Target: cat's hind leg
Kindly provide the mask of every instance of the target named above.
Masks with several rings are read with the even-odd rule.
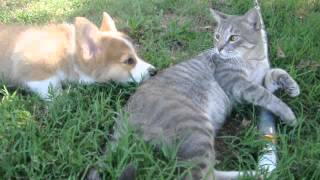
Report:
[[[178,150],[178,156],[180,160],[193,164],[192,168],[190,171],[191,174],[186,175],[183,179],[186,180],[197,180],[208,179],[213,180],[213,169],[215,158],[214,144],[213,127],[211,126],[203,126],[207,123],[199,119],[197,121],[186,123],[178,128],[181,133],[186,132],[190,132],[191,134],[184,136],[183,140],[179,143]],[[200,122],[198,121],[202,122],[202,126],[196,125],[196,122]]]

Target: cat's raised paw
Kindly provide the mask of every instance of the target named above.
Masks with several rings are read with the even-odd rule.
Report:
[[[284,91],[288,93],[289,96],[294,97],[298,96],[300,94],[300,90],[299,86],[295,80],[287,74],[286,76],[282,76],[280,77],[278,82],[281,87]]]

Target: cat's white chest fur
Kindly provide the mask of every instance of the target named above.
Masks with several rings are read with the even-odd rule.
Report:
[[[257,61],[251,60],[249,66],[249,81],[253,82],[257,84],[263,84],[263,80],[267,72],[270,68],[270,67],[269,63],[267,59],[261,61]]]

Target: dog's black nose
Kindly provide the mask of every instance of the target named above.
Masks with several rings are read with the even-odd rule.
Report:
[[[157,74],[157,70],[154,68],[149,68],[148,71],[150,76],[155,76]]]

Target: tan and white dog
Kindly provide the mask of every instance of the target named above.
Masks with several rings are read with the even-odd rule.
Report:
[[[139,58],[132,44],[126,35],[117,31],[114,21],[107,13],[103,13],[103,18],[100,29],[84,17],[76,17],[74,24],[55,24],[40,26],[0,25],[0,75],[11,84],[17,85],[21,85],[37,93],[43,98],[48,98],[48,93],[49,87],[56,89],[61,88],[61,82],[67,81],[83,83],[106,82],[111,80],[122,83],[134,81],[139,83],[143,79],[155,73],[154,67]]]

